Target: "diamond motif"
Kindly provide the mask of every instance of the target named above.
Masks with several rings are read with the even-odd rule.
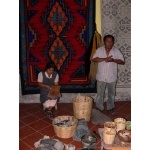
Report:
[[[58,36],[51,47],[51,49],[49,51],[49,55],[56,65],[58,70],[60,70],[60,68],[63,64],[64,61],[68,55],[68,52],[66,48],[63,44],[63,43],[60,39]]]
[[[57,1],[54,6],[50,12],[48,17],[47,20],[49,23],[53,30],[56,34],[58,36],[65,26],[67,21],[68,21],[68,19],[65,14],[65,13],[62,8]]]

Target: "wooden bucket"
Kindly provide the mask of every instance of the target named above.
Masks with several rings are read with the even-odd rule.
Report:
[[[57,125],[55,125],[55,119],[54,119],[52,123],[54,128],[54,131],[57,136],[61,138],[68,139],[66,138],[71,138],[74,134],[76,129],[78,120],[73,116],[60,116],[56,117],[56,118],[62,120],[60,121],[68,120],[68,119],[73,122],[75,123],[71,126],[66,127],[65,125],[65,127],[61,127]]]
[[[107,131],[109,130],[105,131],[103,131],[103,141],[107,144],[113,144],[116,134],[116,131],[114,130]]]
[[[126,120],[123,118],[116,118],[115,120],[114,118],[115,125],[116,123],[116,128],[117,132],[120,130],[124,130],[125,128]]]
[[[113,130],[116,131],[116,127],[115,122],[109,121],[108,121],[104,123],[104,131],[109,131]]]
[[[74,116],[78,119],[85,119],[86,121],[90,121],[92,108],[93,104],[93,99],[91,97],[87,96],[76,96],[73,100],[73,106]]]

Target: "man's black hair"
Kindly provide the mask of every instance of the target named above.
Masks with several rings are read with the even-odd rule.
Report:
[[[104,43],[106,40],[106,39],[110,37],[110,39],[111,37],[114,44],[114,40],[115,40],[113,35],[105,35],[103,39]]]

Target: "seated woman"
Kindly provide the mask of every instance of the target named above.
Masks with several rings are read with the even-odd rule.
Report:
[[[38,85],[40,88],[40,100],[43,105],[43,109],[50,118],[51,119],[55,118],[54,117],[54,115],[51,110],[52,110],[52,109],[56,104],[60,97],[60,93],[56,94],[58,95],[54,97],[50,97],[50,94],[53,90],[54,92],[54,86],[57,85],[59,86],[59,76],[57,72],[54,70],[56,70],[56,66],[55,66],[54,62],[50,61],[46,66],[44,71],[41,71],[38,75]]]

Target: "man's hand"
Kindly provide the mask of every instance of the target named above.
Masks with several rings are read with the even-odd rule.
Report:
[[[105,61],[108,62],[114,62],[114,59],[112,58],[112,54],[111,56],[107,57]]]

